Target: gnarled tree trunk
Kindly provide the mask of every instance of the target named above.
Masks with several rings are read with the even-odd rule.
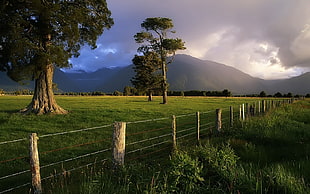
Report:
[[[30,113],[39,114],[37,115],[50,113],[57,114],[64,114],[68,113],[67,111],[62,108],[56,103],[52,87],[52,83],[53,78],[54,68],[52,64],[49,64],[43,69],[37,79],[35,79],[35,88],[33,97],[31,102],[25,109],[21,110],[22,113],[26,113],[26,114]]]

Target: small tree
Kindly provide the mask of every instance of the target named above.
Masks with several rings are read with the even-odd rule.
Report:
[[[283,97],[283,95],[279,92],[278,92],[274,94],[274,97]]]
[[[152,101],[152,96],[153,92],[159,88],[160,88],[161,78],[160,74],[158,72],[159,67],[160,69],[161,61],[157,54],[153,52],[146,52],[144,56],[140,56],[136,55],[132,61],[135,66],[134,65],[134,70],[136,74],[131,80],[132,83],[139,92],[147,93],[148,97],[148,101]]]
[[[261,91],[259,95],[259,97],[266,97],[267,95],[265,91]]]
[[[177,38],[173,39],[174,38],[167,38],[167,33],[175,33],[171,30],[173,27],[173,21],[169,18],[156,17],[154,18],[148,18],[140,25],[145,31],[138,33],[134,36],[136,42],[142,44],[138,49],[138,51],[143,53],[154,52],[158,54],[160,59],[161,64],[162,80],[161,86],[163,98],[163,104],[167,104],[167,92],[168,88],[167,77],[167,64],[172,63],[176,51],[185,49],[184,43],[181,39]]]
[[[228,90],[226,89],[222,91],[223,96],[227,97],[231,97],[232,95],[232,93]]]

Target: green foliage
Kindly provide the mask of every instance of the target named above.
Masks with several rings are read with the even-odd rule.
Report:
[[[147,52],[144,56],[140,56],[136,55],[132,61],[133,61],[134,67],[133,67],[136,74],[131,80],[132,83],[139,92],[148,93],[152,91],[156,90],[161,87],[160,86],[161,81],[161,77],[158,71],[161,65],[161,63],[160,59],[156,53],[152,52]]]
[[[67,60],[71,57],[78,56],[80,47],[88,43],[92,48],[96,48],[96,41],[98,36],[102,34],[105,28],[109,28],[113,25],[113,21],[110,16],[111,12],[109,11],[105,0],[89,0],[81,1],[77,0],[65,1],[43,1],[39,0],[27,1],[13,1],[5,0],[0,3],[0,60],[0,71],[5,71],[13,80],[17,81],[37,78],[39,73],[44,69],[46,65],[52,64],[58,67],[71,67]]]
[[[198,190],[204,179],[202,176],[202,171],[203,167],[202,165],[198,160],[198,158],[193,159],[191,156],[184,152],[178,151],[180,152],[175,153],[172,158],[171,161],[171,169],[169,173],[169,177],[168,180],[169,184],[169,188],[168,189],[169,193],[194,193]]]
[[[136,88],[128,86],[125,86],[124,89],[124,93],[123,91],[125,97],[126,96],[134,96],[138,94],[136,93],[138,93]]]
[[[113,96],[123,96],[123,93],[117,90],[113,92]]]

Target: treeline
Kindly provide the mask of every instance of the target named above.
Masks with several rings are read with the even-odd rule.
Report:
[[[294,94],[290,92],[288,93],[283,94],[279,92],[278,92],[274,94],[268,94],[264,91],[262,91],[258,94],[236,95],[232,95],[232,92],[226,89],[222,91],[202,91],[198,90],[182,91],[168,91],[168,96],[198,96],[221,97],[233,97],[231,96],[238,97],[275,97],[280,98],[282,97],[287,98],[298,97],[296,98],[303,97],[310,98],[310,93],[305,95]],[[106,93],[101,91],[85,92],[55,92],[55,95],[79,96],[146,96],[146,93],[142,93],[137,90],[136,88],[128,86],[126,86],[123,91],[123,92],[116,90],[112,93]],[[33,95],[34,92],[31,90],[25,89],[7,92],[2,89],[0,89],[0,95],[5,95],[3,94],[12,95]],[[160,91],[154,91],[154,96],[160,96],[162,95]]]

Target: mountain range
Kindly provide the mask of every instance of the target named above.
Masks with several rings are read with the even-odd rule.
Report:
[[[176,55],[173,63],[169,65],[167,74],[168,76],[169,90],[178,91],[198,90],[211,91],[221,91],[225,89],[231,90],[233,94],[256,94],[264,90],[268,94],[272,94],[279,92],[284,94],[290,92],[294,94],[305,94],[310,93],[310,72],[301,75],[293,78],[277,80],[265,80],[253,77],[245,73],[230,66],[206,60],[202,60],[186,55]],[[125,86],[131,86],[130,80],[134,75],[133,64],[125,67],[109,68],[103,68],[91,73],[83,71],[72,73],[67,73],[58,69],[55,70],[54,78],[54,82],[57,83],[59,89],[64,92],[90,92],[95,91],[112,92],[116,90],[123,91]],[[19,85],[8,78],[5,73],[0,72],[0,88],[9,91],[21,89],[32,89],[34,84],[30,82],[26,85]]]

